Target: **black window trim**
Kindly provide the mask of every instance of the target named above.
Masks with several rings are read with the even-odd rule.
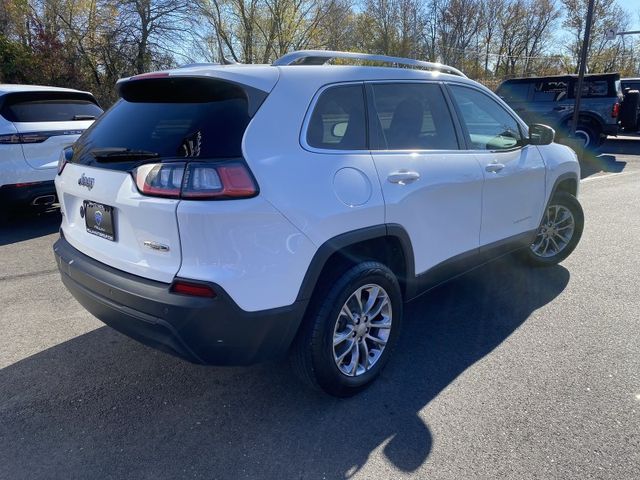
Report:
[[[299,141],[300,145],[303,149],[313,153],[338,155],[353,154],[370,154],[370,135],[368,118],[369,118],[367,97],[365,91],[365,81],[352,81],[332,83],[322,86],[316,93],[312,99],[308,108],[302,125],[300,130]],[[362,90],[365,118],[365,149],[331,149],[316,147],[309,145],[307,141],[307,134],[309,125],[314,111],[319,100],[323,93],[331,88],[343,86],[353,86],[360,85]]]
[[[501,98],[496,95],[494,98],[481,89],[469,84],[457,82],[447,82],[445,86],[447,92],[450,97],[454,107],[456,116],[457,116],[464,135],[464,142],[466,145],[466,152],[502,153],[517,151],[523,148],[523,145],[517,145],[508,149],[497,149],[491,150],[471,148],[470,140],[470,136],[458,106],[454,99],[453,93],[449,87],[454,86],[468,88],[480,93],[496,103],[503,108],[508,115],[515,121],[519,128],[520,133],[523,138],[528,137],[528,127],[524,123]]]

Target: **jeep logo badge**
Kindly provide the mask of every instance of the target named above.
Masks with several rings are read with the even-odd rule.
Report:
[[[83,172],[81,176],[78,180],[78,185],[87,187],[90,191],[93,188],[95,180],[94,178],[85,176]]]

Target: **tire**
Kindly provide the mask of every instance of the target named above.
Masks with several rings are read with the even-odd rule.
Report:
[[[579,124],[574,135],[584,141],[584,150],[592,149],[598,146],[598,142],[600,137],[600,131],[592,126],[587,124]]]
[[[576,197],[566,192],[556,192],[547,206],[535,238],[532,244],[523,251],[525,261],[534,266],[550,266],[558,264],[569,256],[576,247],[582,235],[584,224],[584,216],[582,208]],[[568,211],[570,216],[566,215]]]
[[[292,348],[290,359],[294,372],[307,385],[338,397],[347,397],[357,394],[371,384],[384,368],[397,342],[402,321],[403,305],[401,290],[396,276],[382,263],[366,261],[333,278],[331,284],[324,285],[316,292]],[[369,297],[377,292],[376,299],[370,307],[376,316],[356,320],[359,314],[365,313]],[[363,309],[358,308],[358,298],[365,304]],[[385,326],[377,329],[375,325]],[[351,318],[346,311],[352,312]],[[334,346],[335,339],[340,341]],[[353,355],[357,350],[358,356]]]
[[[640,108],[640,91],[636,90],[630,90],[624,95],[624,99],[620,111],[620,116],[619,118],[622,126],[626,132],[634,132],[638,130],[638,112]]]

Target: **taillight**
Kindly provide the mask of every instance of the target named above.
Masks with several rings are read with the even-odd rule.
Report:
[[[26,144],[41,143],[54,136],[77,135],[82,134],[84,130],[63,130],[59,131],[43,131],[23,133],[19,133],[0,135],[0,144]]]
[[[175,280],[171,286],[170,291],[174,293],[185,295],[209,298],[214,298],[216,295],[215,291],[207,285],[180,280]]]
[[[162,163],[145,164],[134,169],[132,173],[139,191],[144,195],[157,196],[169,198],[200,199],[233,199],[254,197],[257,193],[257,187],[246,165],[239,162],[224,163],[196,162],[168,162]]]
[[[17,144],[21,143],[20,136],[19,134],[9,134],[7,135],[0,135],[0,144]]]
[[[68,162],[72,159],[73,155],[73,150],[70,146],[64,148],[61,152],[58,161],[57,170],[57,174],[60,175]]]
[[[133,172],[134,177],[137,186],[140,192],[145,195],[166,197],[171,198],[179,198],[184,174],[185,163],[181,162],[175,163],[147,164],[137,167]]]
[[[620,110],[620,103],[616,102],[613,106],[611,115],[613,119],[614,118],[617,118],[619,114]]]
[[[36,133],[12,134],[4,135],[0,135],[0,144],[22,144],[37,143],[41,143],[48,139],[52,135],[47,133],[35,132]]]

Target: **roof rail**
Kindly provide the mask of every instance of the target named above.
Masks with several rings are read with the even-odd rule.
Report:
[[[331,60],[336,58],[388,63],[429,70],[466,77],[461,71],[451,66],[430,62],[400,57],[395,57],[383,55],[349,52],[321,50],[301,50],[289,53],[279,58],[272,64],[275,66],[298,65],[323,65]]]

